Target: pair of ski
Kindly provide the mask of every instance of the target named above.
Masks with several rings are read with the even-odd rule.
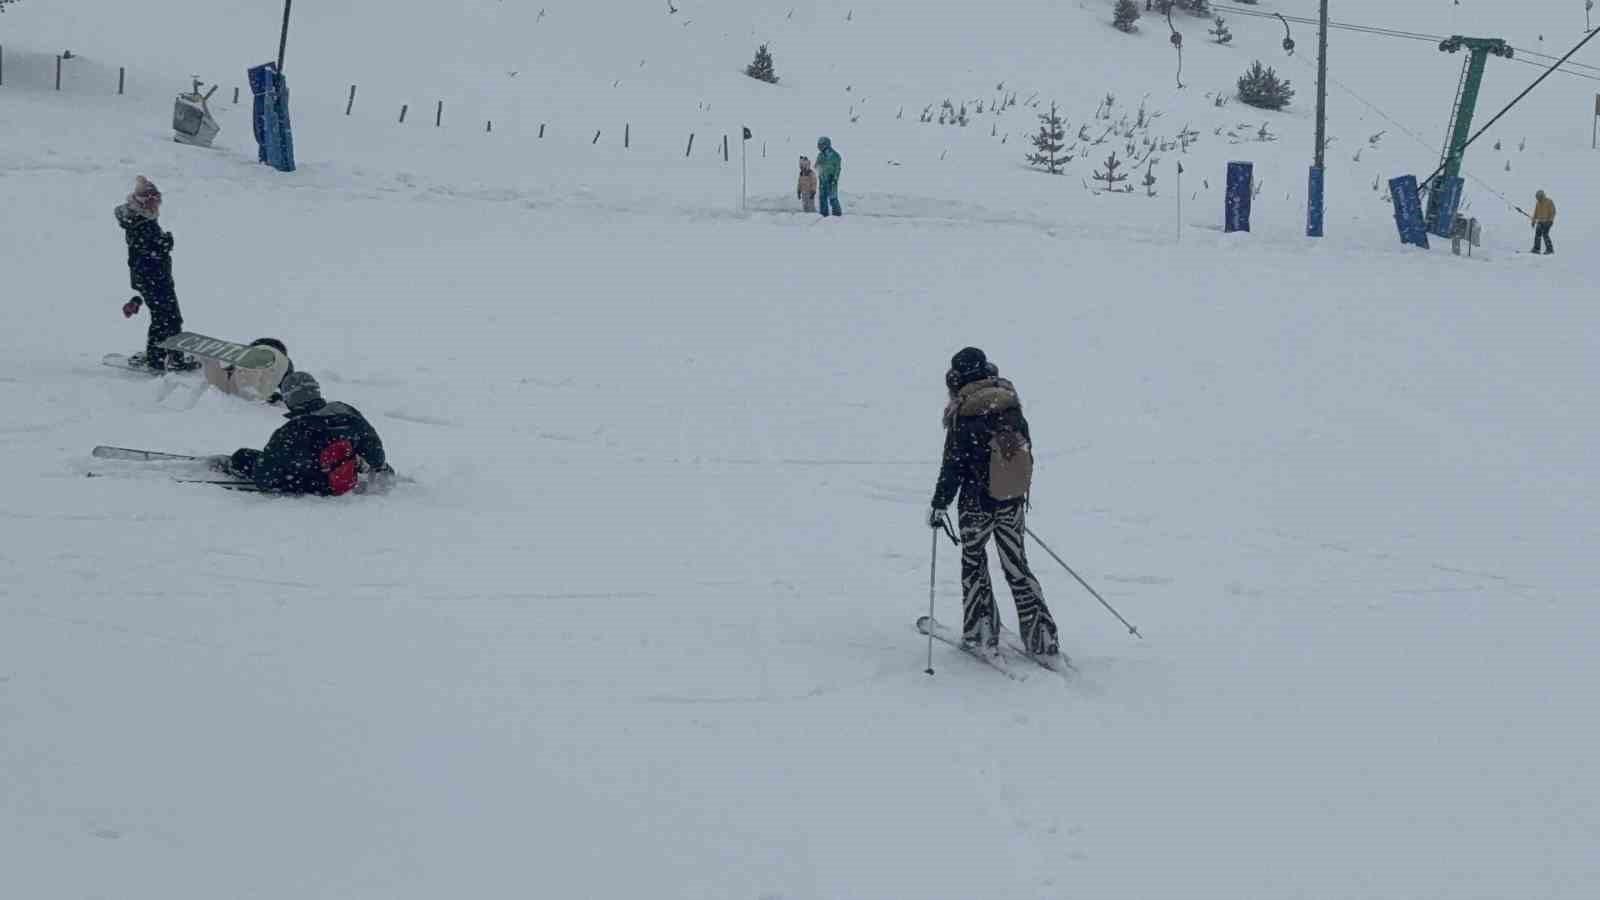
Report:
[[[1070,661],[1064,654],[1045,656],[1030,653],[1017,633],[1008,628],[1002,628],[999,646],[991,651],[980,646],[965,644],[960,633],[927,616],[920,616],[915,623],[918,632],[955,648],[1013,680],[1020,681],[1026,680],[1026,674],[1011,665],[1013,655],[1019,656],[1044,669],[1064,678],[1069,677],[1075,670]]]
[[[227,467],[229,456],[195,456],[101,445],[92,449],[91,456],[100,459],[130,462],[203,464],[204,471],[228,476],[232,474]],[[259,492],[260,488],[252,481],[231,478],[180,478],[173,478],[176,483],[189,484],[206,484],[236,491]],[[88,477],[97,477],[100,473],[90,472]]]

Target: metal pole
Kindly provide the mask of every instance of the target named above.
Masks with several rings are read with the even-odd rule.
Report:
[[[1136,637],[1143,639],[1137,628],[1130,623],[1079,575],[1057,554],[1034,533],[1031,528],[1025,527],[1026,534],[1034,539],[1037,544],[1059,564],[1124,625],[1128,628],[1130,633]]]
[[[747,174],[748,140],[741,140],[742,152],[742,158],[741,197],[741,211],[747,211]]]
[[[929,619],[928,651],[928,664],[924,674],[933,675],[932,647],[933,641],[931,624],[934,620],[937,548],[938,528],[931,531],[932,537],[932,548],[930,562]]]
[[[1181,178],[1184,171],[1180,160],[1177,164],[1176,186],[1177,202],[1177,219],[1176,226],[1177,234],[1176,241],[1181,244],[1182,228],[1182,191]]]
[[[292,0],[285,0],[279,50],[277,64],[278,73],[282,74],[283,70],[287,36],[289,25]]]
[[[1320,7],[1317,102],[1316,143],[1314,165],[1318,168],[1324,168],[1326,120],[1327,43],[1329,21],[1328,0],[1321,0]]]
[[[1327,42],[1329,22],[1328,0],[1321,0],[1320,5],[1317,99],[1314,160],[1308,184],[1307,237],[1322,237],[1324,232],[1324,197],[1326,122]]]

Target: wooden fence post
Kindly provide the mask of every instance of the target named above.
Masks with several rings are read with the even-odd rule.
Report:
[[[598,141],[601,134],[601,130],[597,130],[595,137],[592,141],[592,145],[597,144]]]
[[[347,100],[346,116],[350,115],[353,108],[353,103],[356,95],[357,87],[354,83],[350,87],[348,101]]]
[[[725,133],[722,145],[722,150],[725,163],[729,161],[729,148],[728,137]]]
[[[492,133],[492,120],[486,120],[486,133]]]
[[[437,103],[436,114],[436,127],[440,127],[442,123],[442,111],[443,101],[439,100]]]
[[[625,123],[625,129],[624,144],[625,150],[631,146],[630,142],[631,138],[631,123]]]
[[[538,138],[542,140],[545,135],[546,123],[541,123],[538,134]]]
[[[118,88],[117,92],[119,96],[124,95],[125,81],[125,67],[119,67],[119,73]]]
[[[695,136],[692,132],[689,136],[685,154],[685,157],[687,158],[691,155]]]
[[[399,118],[399,122],[403,124],[405,120],[408,108],[408,104],[403,104],[401,109]]]
[[[55,61],[55,90],[60,92],[61,86],[61,67],[62,59],[60,55],[58,54]]]
[[[233,93],[233,104],[237,105],[239,101],[240,92],[240,88],[236,86]]]

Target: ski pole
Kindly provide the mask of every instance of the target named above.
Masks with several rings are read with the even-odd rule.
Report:
[[[1130,623],[1079,575],[1058,555],[1029,527],[1025,527],[1025,532],[1031,537],[1071,575],[1123,624],[1128,627],[1131,634],[1142,640],[1142,636],[1134,625]]]
[[[934,674],[933,663],[933,643],[932,628],[935,600],[936,564],[938,541],[937,543],[938,532],[934,530],[930,532],[932,539],[932,550],[930,560],[929,620],[928,649],[928,665],[924,673],[930,676]]]

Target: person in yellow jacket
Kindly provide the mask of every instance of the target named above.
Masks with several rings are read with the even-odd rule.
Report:
[[[1533,254],[1553,254],[1554,250],[1550,238],[1550,234],[1556,215],[1556,209],[1552,199],[1539,189],[1536,193],[1536,204],[1531,218],[1535,229]]]

